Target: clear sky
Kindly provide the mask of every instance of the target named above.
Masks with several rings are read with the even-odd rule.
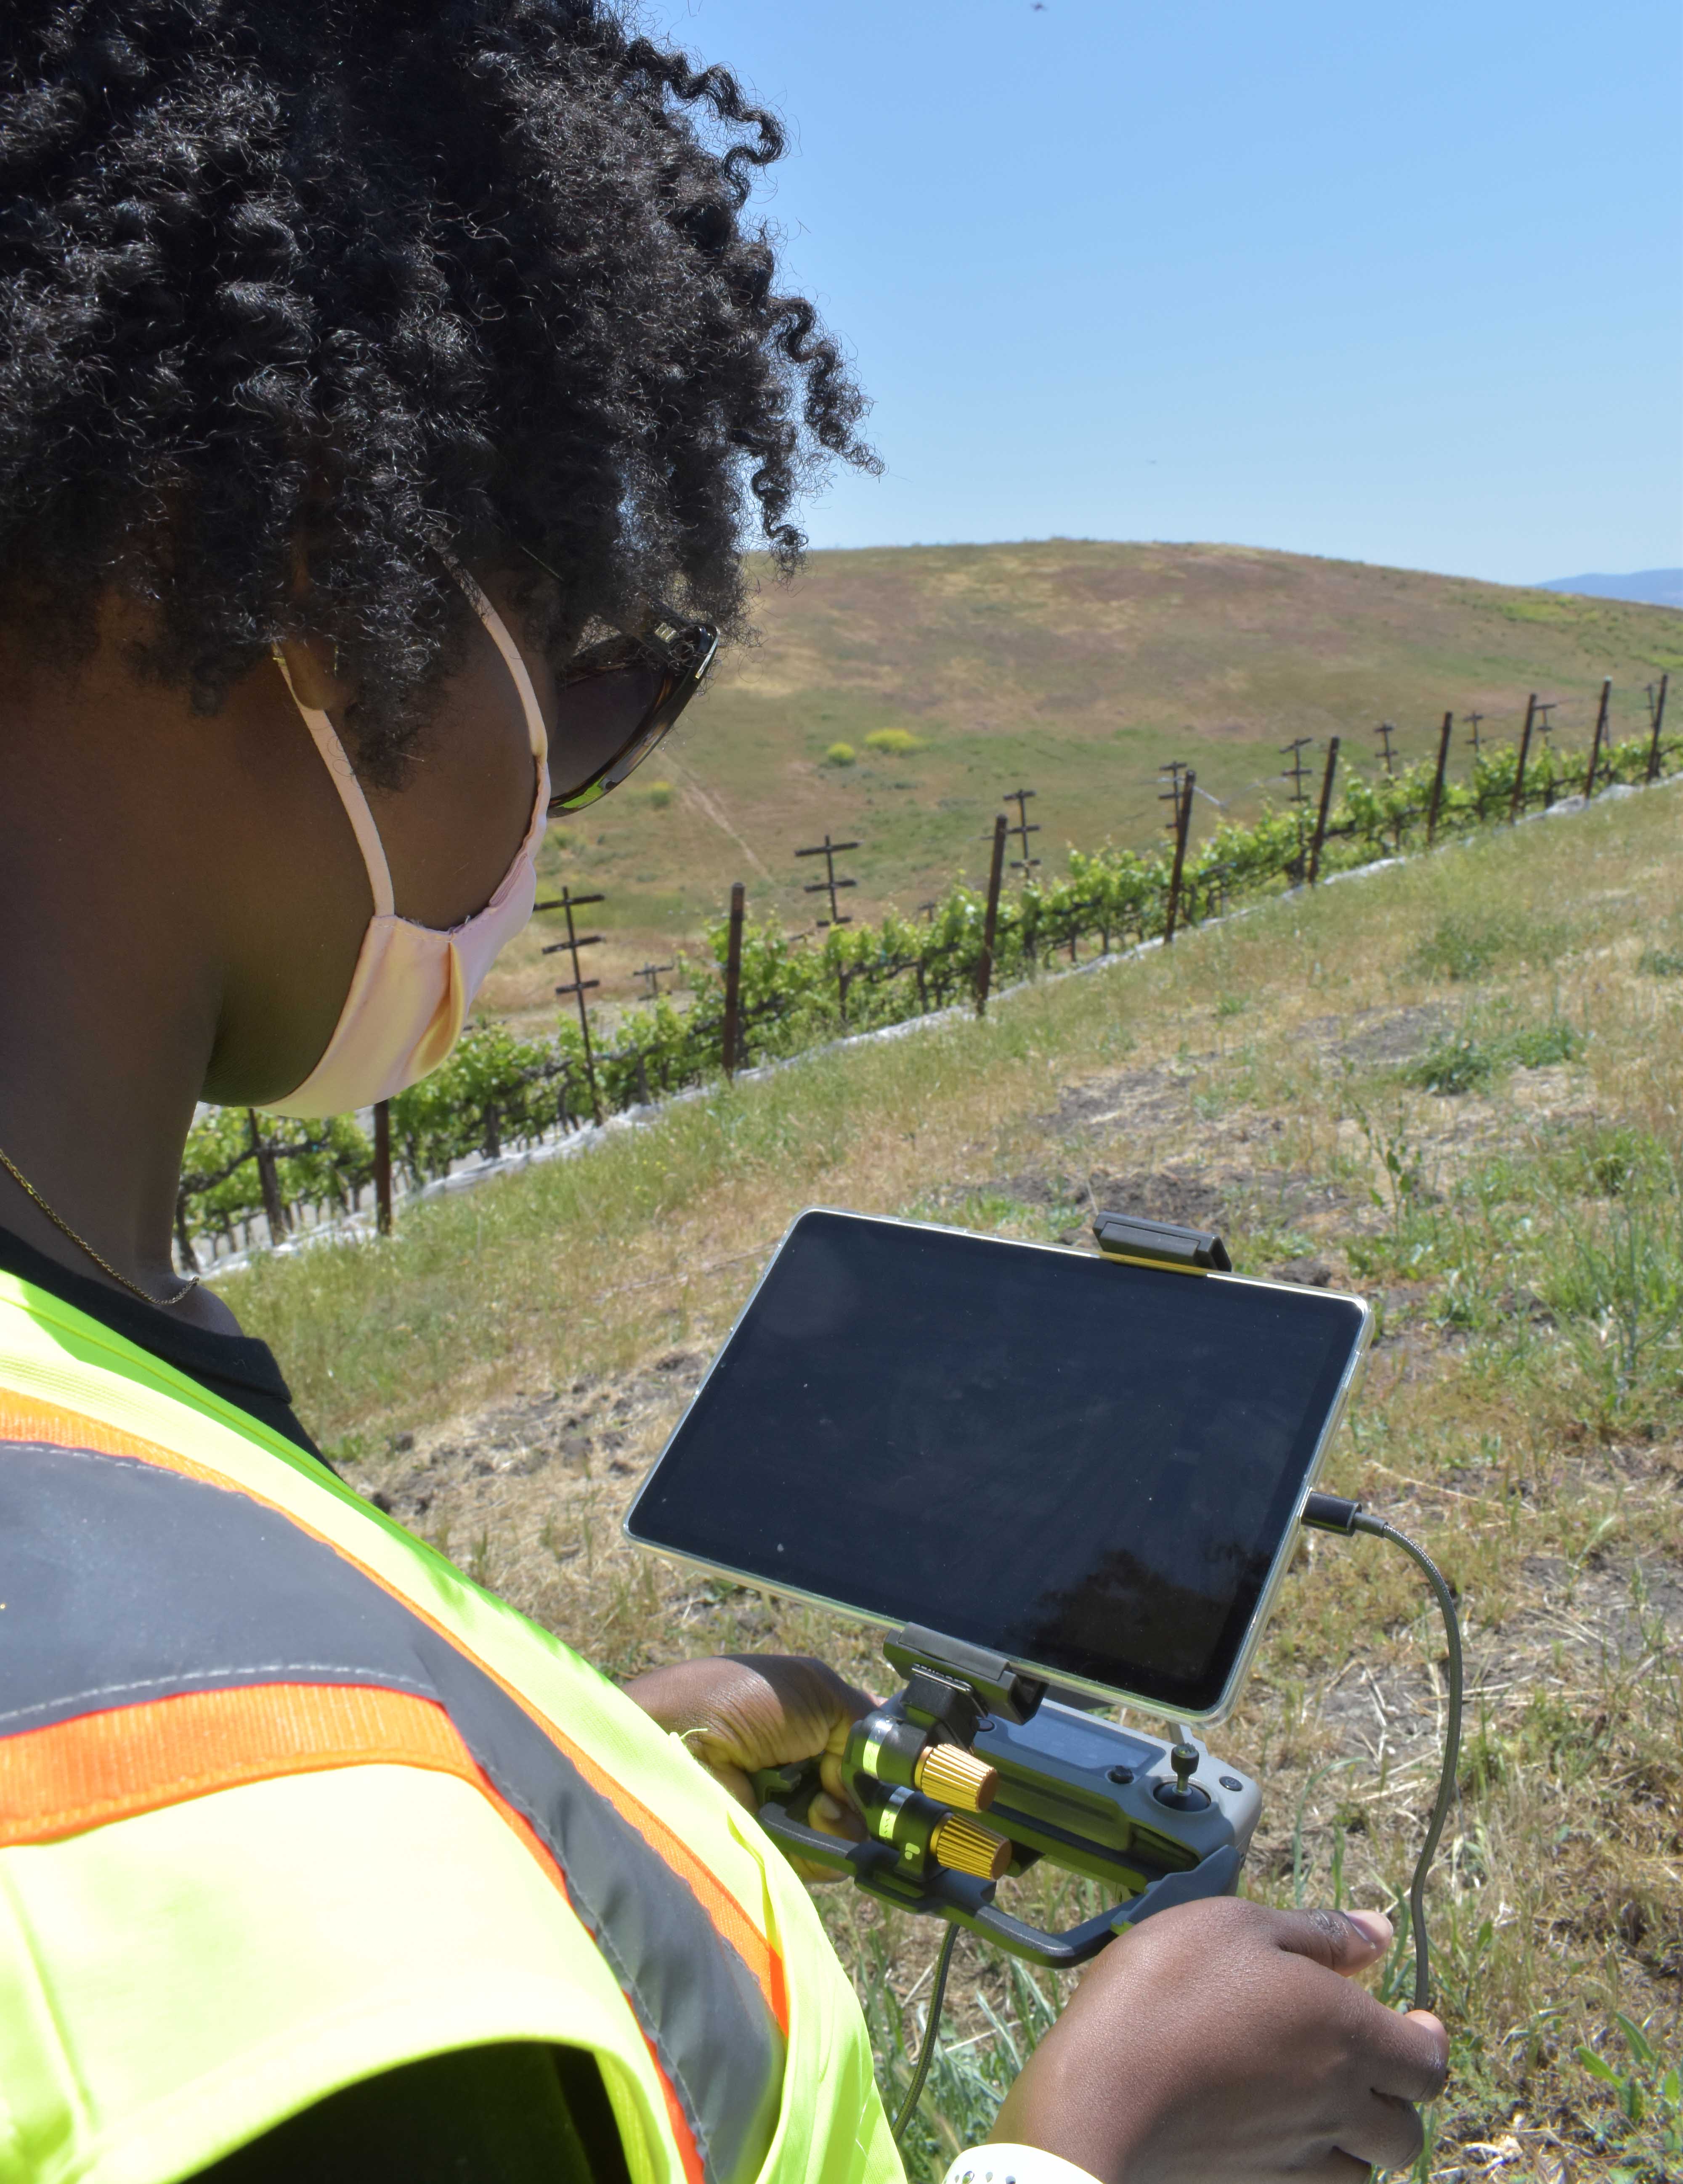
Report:
[[[644,16],[702,57],[730,64],[790,123],[794,147],[763,200],[784,236],[789,277],[817,298],[871,391],[883,478],[842,480],[808,512],[815,546],[983,540],[1053,535],[1235,542],[1517,582],[1683,564],[1683,13],[1674,0],[648,0]]]

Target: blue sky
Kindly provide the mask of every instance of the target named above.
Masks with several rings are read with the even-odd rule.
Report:
[[[1683,15],[1673,0],[1465,0],[1385,7],[1304,0],[648,0],[644,20],[740,73],[791,125],[794,148],[762,199],[783,235],[788,278],[818,298],[876,401],[871,429],[888,465],[882,480],[842,479],[808,510],[815,546],[1076,536],[1229,541],[1513,581],[1683,564]]]

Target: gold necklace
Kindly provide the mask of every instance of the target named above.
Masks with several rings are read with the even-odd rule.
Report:
[[[0,1148],[0,1164],[49,1221],[125,1290],[153,1307],[169,1309],[179,1305],[199,1285],[200,1277],[196,1273],[186,1279],[177,1294],[166,1298],[155,1298],[142,1287],[125,1276],[65,1221],[46,1201],[3,1150]]]

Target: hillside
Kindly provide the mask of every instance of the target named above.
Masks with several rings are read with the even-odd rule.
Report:
[[[1669,787],[1466,844],[1184,935],[1171,949],[1001,997],[989,1015],[828,1054],[683,1102],[588,1154],[404,1211],[394,1240],[266,1259],[219,1285],[250,1331],[274,1342],[302,1404],[354,1486],[612,1673],[710,1650],[815,1650],[873,1687],[883,1669],[860,1630],[631,1552],[618,1535],[623,1509],[788,1219],[817,1201],[1082,1246],[1094,1202],[1220,1227],[1241,1271],[1365,1292],[1381,1311],[1380,1339],[1326,1484],[1385,1513],[1438,1556],[1461,1600],[1470,1679],[1460,1791],[1430,1892],[1435,1959],[1455,2065],[1429,2173],[1557,2184],[1564,2177],[1672,2178],[1683,2120],[1663,2074],[1680,2053],[1683,1774],[1683,788]],[[1438,1759],[1442,1640],[1413,1574],[1374,1541],[1307,1541],[1238,1712],[1211,1741],[1262,1781],[1265,1812],[1244,1885],[1265,1901],[1391,1904],[1407,1875]],[[929,2179],[986,2130],[1010,2064],[978,1999],[1032,2042],[1050,1995],[965,1943],[957,1956],[950,2036],[911,2146],[913,2176]],[[915,2036],[935,1937],[833,1892],[825,1914],[858,1979],[890,2086],[906,2082],[896,2041]],[[1034,1915],[1076,1908],[1043,1870],[1022,1883]],[[1642,2060],[1615,2012],[1659,2055]],[[1587,2048],[1625,2090],[1585,2069]]]
[[[849,906],[862,916],[890,898],[906,909],[985,862],[984,838],[1006,789],[1034,788],[1037,852],[1055,861],[1068,844],[1145,841],[1162,822],[1156,770],[1172,756],[1195,763],[1201,788],[1241,817],[1281,793],[1279,746],[1296,736],[1344,738],[1346,759],[1373,764],[1379,722],[1395,722],[1402,756],[1433,750],[1444,710],[1457,711],[1457,760],[1468,754],[1464,716],[1484,714],[1480,735],[1515,738],[1528,690],[1558,701],[1554,729],[1568,742],[1586,741],[1602,676],[1615,677],[1614,728],[1632,734],[1647,723],[1644,687],[1683,666],[1683,615],[1667,610],[1246,549],[1053,541],[1030,544],[819,553],[793,586],[767,582],[756,599],[757,642],[728,659],[670,746],[613,800],[552,836],[546,869],[556,883],[608,897],[587,922],[608,937],[589,964],[606,1000],[632,995],[638,964],[661,961],[721,908],[733,879],[749,883],[751,911],[800,928],[816,914],[802,889],[815,868],[792,853],[826,834],[861,844],[842,864],[859,883]],[[554,968],[538,955],[548,928],[513,950],[488,995],[493,1008],[515,1013],[547,1008]],[[865,739],[884,727],[909,731],[922,746],[901,756],[873,754]],[[851,766],[825,762],[838,741],[857,752]]]

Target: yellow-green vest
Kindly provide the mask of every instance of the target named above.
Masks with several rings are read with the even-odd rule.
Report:
[[[634,2184],[893,2184],[900,2178],[855,1997],[801,1885],[770,1841],[683,1748],[572,1652],[475,1585],[277,1435],[66,1303],[0,1275],[0,2184],[163,2184],[189,2175],[342,2086],[432,2053],[517,2039],[572,2045],[596,2057]]]

